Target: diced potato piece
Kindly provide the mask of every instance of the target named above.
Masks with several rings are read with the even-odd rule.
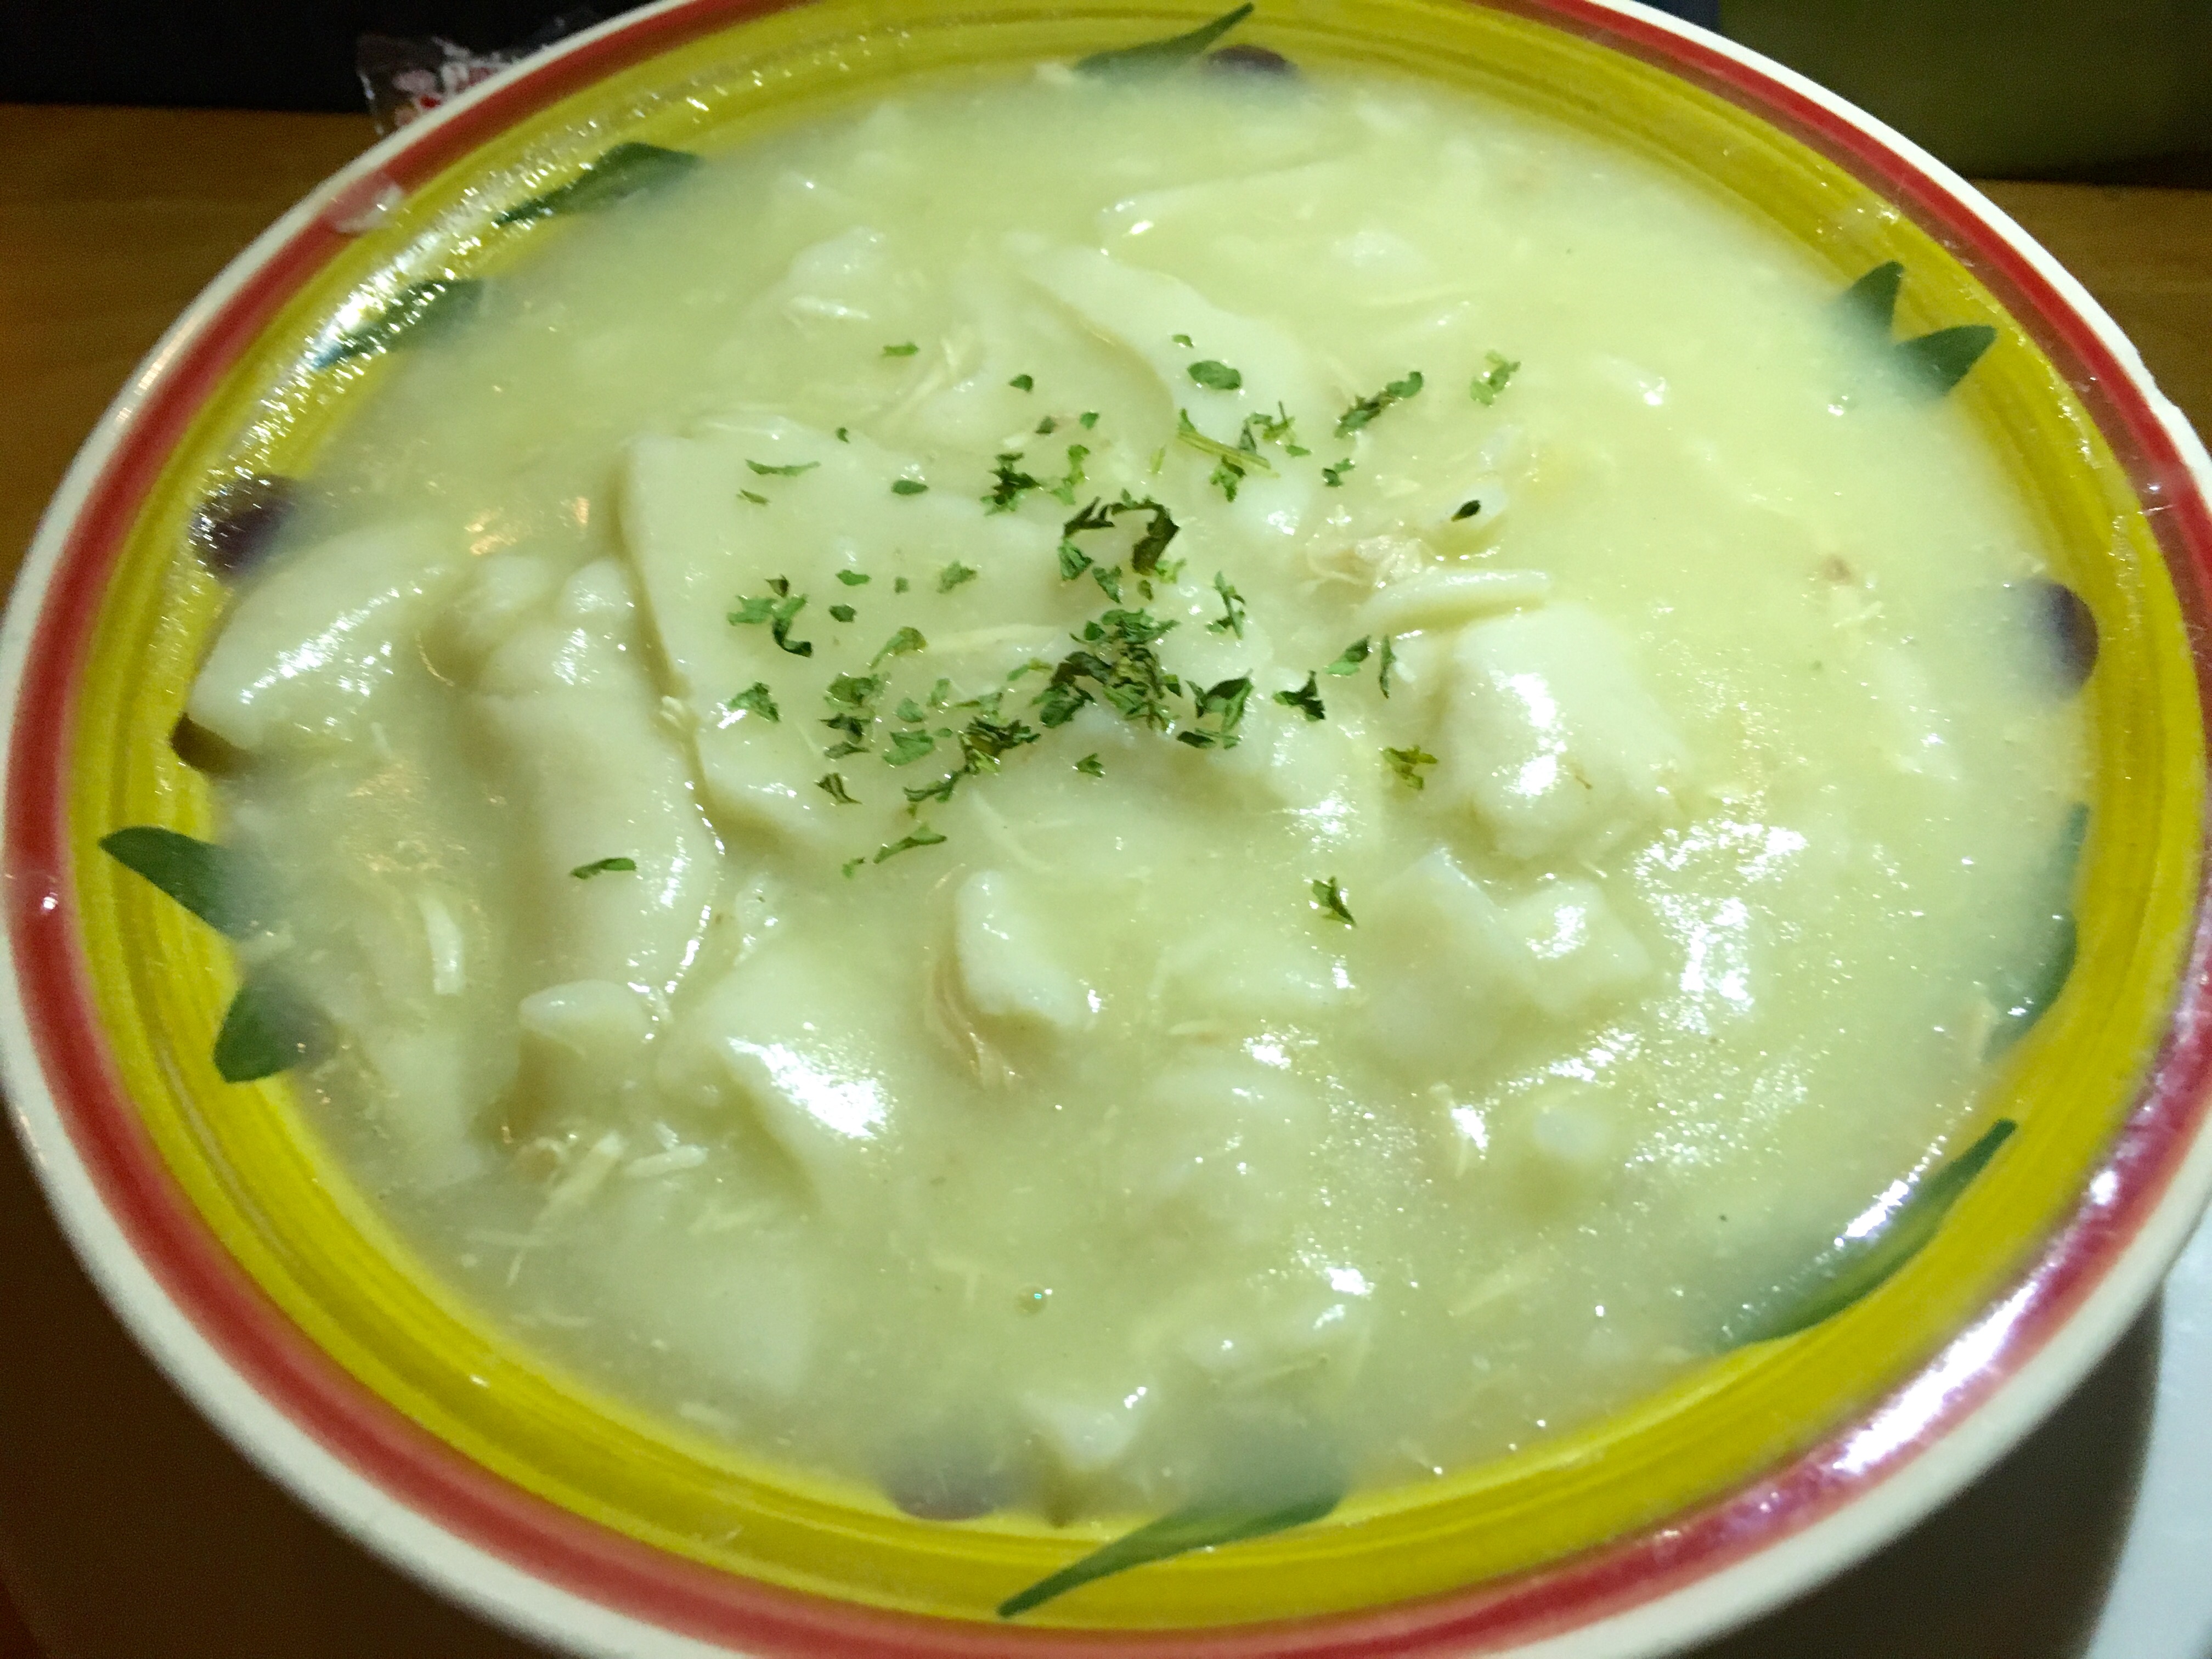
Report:
[[[688,963],[720,883],[720,848],[693,799],[689,765],[659,716],[659,698],[638,659],[632,608],[619,568],[602,561],[572,577],[552,617],[524,627],[493,655],[476,702],[507,795],[519,807],[531,842],[516,908],[535,929],[540,958],[554,981],[595,978],[655,988],[671,987]],[[631,858],[638,867],[579,878],[572,872],[610,858]]]
[[[1628,642],[1581,605],[1564,605],[1474,623],[1463,630],[1455,651],[1455,686],[1445,700],[1437,745],[1443,761],[1431,787],[1478,815],[1506,854],[1521,859],[1597,852],[1671,811],[1688,766],[1686,745],[1674,724],[1639,683],[1630,666]]]
[[[1649,981],[1654,972],[1651,957],[1633,933],[1614,915],[1601,890],[1589,880],[1561,878],[1508,908],[1504,914],[1508,925],[1524,942],[1535,964],[1530,992],[1539,1006],[1555,1018],[1567,1018],[1597,1001],[1619,998]]]
[[[366,733],[376,699],[398,672],[432,600],[459,560],[460,552],[427,525],[404,522],[349,532],[289,557],[247,590],[228,617],[195,683],[185,712],[202,728],[249,754],[290,743],[350,743]]]
[[[1093,1012],[1091,993],[1079,978],[1054,957],[1054,930],[1042,922],[1016,890],[1016,882],[1002,872],[987,869],[971,874],[954,896],[955,946],[966,1001],[984,1019],[1048,1027],[1063,1033],[1088,1025]]]
[[[1462,1070],[1490,1051],[1505,1030],[1522,1017],[1534,990],[1534,967],[1525,943],[1482,886],[1462,870],[1445,849],[1438,847],[1393,878],[1363,902],[1360,934],[1370,963],[1362,978],[1370,994],[1370,1028],[1376,1040],[1408,1063],[1442,1077]]]

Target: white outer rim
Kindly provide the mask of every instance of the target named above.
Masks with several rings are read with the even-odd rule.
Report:
[[[258,1470],[358,1544],[474,1613],[538,1643],[595,1659],[728,1659],[744,1651],[684,1636],[565,1590],[428,1520],[338,1457],[252,1388],[173,1301],[108,1212],[63,1124],[35,1054],[12,952],[0,951],[0,1076],[17,1135],[70,1246],[122,1322],[161,1370]],[[1468,1650],[1523,1659],[1651,1659],[1743,1624],[1855,1565],[1955,1494],[2011,1449],[2086,1376],[2147,1304],[2212,1194],[2212,1126],[2203,1127],[2152,1212],[2072,1316],[2016,1370],[1932,1443],[1830,1514],[1732,1564],[1621,1613],[1518,1648]],[[40,524],[0,625],[0,710],[16,707],[34,626],[56,566],[93,485],[135,423],[141,403],[175,356],[277,249],[401,149],[475,103],[501,80],[495,76],[375,144],[303,199],[225,266],[149,353],[88,437]],[[2114,355],[2173,443],[2200,490],[2212,497],[2212,458],[2185,417],[2158,388],[2134,346],[2086,289],[2005,213],[1963,178],[1899,133],[1797,73],[1735,43],[1632,0],[1589,0],[1734,59],[1837,117],[1908,162],[2020,253]],[[1957,1364],[1961,1384],[1972,1376],[1971,1344],[2008,1304],[2002,1304],[1907,1382],[1867,1424],[1913,1404],[1923,1424],[1948,1392],[1916,1393]],[[693,1],[659,0],[553,46],[526,61],[529,70]],[[6,797],[12,753],[0,743],[0,799]]]

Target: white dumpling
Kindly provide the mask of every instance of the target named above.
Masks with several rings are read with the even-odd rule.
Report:
[[[879,987],[852,963],[803,939],[776,939],[723,975],[676,1022],[654,1069],[657,1085],[672,1105],[693,1112],[751,1122],[787,1159],[810,1197],[830,1216],[852,1216],[880,1200],[896,1170],[885,1144],[895,1130],[893,1067],[880,1049],[888,1029]]]
[[[1273,323],[1224,311],[1179,278],[1122,262],[1093,248],[1061,248],[1040,255],[1027,265],[1030,276],[1090,325],[1135,355],[1157,374],[1170,409],[1188,409],[1194,426],[1206,436],[1234,445],[1247,414],[1276,415],[1279,406],[1317,429],[1327,404],[1305,350]],[[1237,523],[1264,523],[1277,533],[1293,534],[1310,509],[1316,486],[1311,471],[1290,467],[1278,450],[1267,459],[1272,471],[1254,470],[1239,489]],[[1189,366],[1203,359],[1233,364],[1243,380],[1233,392],[1203,388],[1190,380]]]
[[[643,999],[629,986],[605,980],[583,980],[547,987],[523,999],[518,1012],[521,1040],[521,1096],[532,1113],[607,1117],[621,1104],[625,1081],[642,1071],[644,1050],[653,1026]]]
[[[1613,628],[1580,605],[1569,604],[1487,619],[1465,628],[1455,649],[1453,685],[1442,701],[1437,744],[1442,763],[1431,784],[1438,794],[1472,811],[1491,832],[1501,851],[1516,859],[1595,854],[1635,830],[1671,815],[1687,769],[1686,745],[1672,720],[1642,685],[1630,665],[1628,644]]]
[[[1012,878],[1001,871],[982,870],[970,875],[954,895],[954,939],[963,990],[969,1007],[985,1020],[1044,1027],[1065,1033],[1079,1030],[1091,1023],[1094,1004],[1088,987],[1056,957],[1054,928],[1045,922]]]
[[[546,982],[598,978],[664,991],[687,967],[720,882],[720,848],[694,799],[688,759],[660,717],[659,701],[636,650],[635,607],[620,568],[603,560],[580,571],[564,587],[550,615],[522,626],[494,653],[480,682],[474,708],[492,749],[497,775],[526,830],[516,910],[536,943]],[[611,859],[629,859],[636,868],[574,874]]]
[[[665,689],[686,711],[708,806],[720,818],[749,830],[822,848],[896,840],[892,823],[904,797],[889,787],[863,793],[866,812],[839,805],[817,786],[833,764],[824,756],[822,689],[839,670],[831,647],[840,631],[826,608],[842,599],[867,610],[889,585],[894,548],[915,568],[933,572],[958,558],[991,575],[993,603],[1012,603],[1034,592],[1038,614],[1048,616],[1056,576],[1052,526],[1011,514],[988,515],[975,498],[946,490],[903,497],[891,493],[892,480],[918,472],[916,463],[850,433],[846,441],[775,414],[719,416],[711,433],[697,437],[643,436],[630,446],[622,499],[622,536],[657,643]],[[810,605],[797,614],[781,647],[769,623],[732,624],[741,599],[769,595],[769,582],[787,571],[800,578]],[[777,719],[729,705],[754,684],[768,686]],[[823,580],[834,569],[871,574],[876,586],[849,588]],[[1053,637],[1049,624],[1011,642],[1022,649]],[[762,475],[753,465],[806,467],[799,476]],[[850,672],[866,672],[869,659],[846,650]],[[878,643],[892,631],[888,622],[862,636]],[[807,592],[808,574],[827,591]]]
[[[460,550],[425,524],[402,522],[349,532],[289,556],[247,590],[227,621],[196,680],[185,712],[197,725],[246,753],[301,742],[345,743],[365,736],[376,700],[402,669],[432,600],[459,561]]]

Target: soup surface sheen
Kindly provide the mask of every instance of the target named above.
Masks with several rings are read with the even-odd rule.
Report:
[[[192,720],[252,759],[222,786],[228,834],[279,874],[291,966],[344,1038],[303,1080],[325,1131],[435,1261],[496,1318],[623,1392],[774,1458],[874,1485],[916,1514],[1158,1512],[1257,1459],[1305,1457],[1361,1483],[1427,1479],[1592,1419],[1759,1329],[1826,1247],[1965,1143],[2081,771],[2083,736],[2030,601],[2045,554],[1999,464],[1954,402],[1915,394],[1839,323],[1832,275],[1735,206],[1632,155],[1445,90],[1333,73],[1100,85],[1049,67],[1022,79],[942,84],[742,146],[616,206],[508,232],[543,240],[460,320],[336,371],[382,375],[241,598],[194,691]]]

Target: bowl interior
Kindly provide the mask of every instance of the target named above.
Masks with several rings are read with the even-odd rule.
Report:
[[[100,583],[73,674],[71,723],[47,768],[66,820],[91,1029],[161,1167],[268,1304],[368,1392],[483,1469],[626,1539],[748,1578],[882,1607],[969,1620],[1129,1523],[1055,1528],[1018,1516],[945,1527],[910,1519],[875,1492],[750,1458],[674,1419],[645,1413],[546,1363],[433,1275],[332,1157],[283,1079],[232,1086],[214,1073],[209,1044],[238,979],[220,939],[95,850],[102,834],[133,823],[214,833],[209,791],[168,742],[224,595],[188,550],[189,516],[210,489],[242,471],[301,475],[380,379],[374,357],[318,369],[314,348],[413,280],[496,274],[526,251],[493,219],[626,139],[713,152],[921,74],[1059,57],[1187,28],[1211,14],[1206,3],[968,0],[957,10],[822,0],[755,16],[744,3],[665,12],[471,110],[385,164],[404,198],[365,216],[362,189],[324,213],[319,242],[266,264],[251,299],[265,313],[210,385],[132,516],[71,553]],[[1314,1615],[1431,1595],[1585,1550],[1711,1498],[1827,1433],[1902,1379],[2004,1286],[2027,1255],[2075,1206],[2168,1021],[2197,903],[2203,729],[2184,616],[2137,486],[2063,374],[1970,268],[1869,181],[1751,107],[1547,14],[1413,0],[1270,6],[1244,34],[1306,64],[1369,65],[1468,88],[1629,148],[1780,228],[1847,283],[1888,259],[1906,267],[1899,331],[1985,322],[1998,341],[1959,392],[2098,620],[2102,656],[2085,690],[2094,738],[2089,835],[2076,889],[2079,950],[2064,994],[1990,1074],[1984,1110],[2021,1127],[1924,1249],[1881,1288],[1815,1328],[1717,1358],[1631,1411],[1447,1480],[1359,1495],[1319,1525],[1098,1583],[1033,1614],[1034,1621],[1097,1629],[1181,1627]]]

